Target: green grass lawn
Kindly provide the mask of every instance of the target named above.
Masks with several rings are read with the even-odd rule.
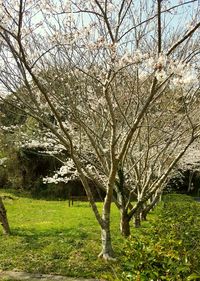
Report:
[[[10,193],[13,198],[4,200],[12,233],[12,236],[3,236],[0,228],[0,270],[7,270],[24,271],[33,273],[56,274],[74,277],[94,277],[112,281],[162,281],[183,281],[200,280],[200,204],[188,197],[178,195],[162,202],[148,217],[148,221],[142,223],[142,227],[138,229],[132,228],[132,236],[126,240],[121,237],[119,230],[119,212],[113,203],[111,215],[111,227],[114,249],[118,260],[109,262],[97,258],[101,248],[100,229],[88,203],[75,202],[73,207],[68,207],[68,201],[51,201],[39,200],[23,197],[19,197]],[[10,194],[0,189],[0,194]],[[98,202],[98,208],[102,209],[102,204]]]
[[[10,225],[12,231],[12,235],[7,237],[2,235],[2,229],[0,229],[0,270],[15,270],[31,272],[59,274],[80,277],[101,277],[109,275],[113,276],[113,272],[114,268],[119,268],[118,263],[109,263],[97,258],[101,248],[100,233],[100,228],[97,223],[90,207],[88,203],[75,202],[73,207],[68,207],[68,201],[54,201],[36,200],[28,198],[18,197],[12,195],[14,200],[8,199],[4,200]],[[113,245],[118,255],[120,255],[120,246],[123,242],[119,232],[119,213],[113,204],[112,209],[112,219]],[[0,194],[5,193],[0,190]],[[98,207],[101,208],[101,202]]]

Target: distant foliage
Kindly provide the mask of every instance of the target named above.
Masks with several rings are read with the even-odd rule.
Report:
[[[3,102],[1,99],[0,104],[0,126],[11,126],[22,125],[26,122],[27,118],[27,115],[22,111],[10,104],[10,101],[12,97],[12,95],[9,95]]]
[[[200,175],[199,166],[197,169],[195,166],[195,162],[193,166],[190,166],[186,167],[188,168],[175,170],[168,182],[165,189],[164,193],[178,193],[185,194],[193,196],[199,196],[200,188]]]

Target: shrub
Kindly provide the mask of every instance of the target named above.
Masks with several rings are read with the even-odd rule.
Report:
[[[168,194],[164,196],[163,195],[162,201],[165,202],[194,202],[193,198],[192,197],[185,194],[179,194],[173,193],[175,194]]]
[[[41,177],[37,179],[36,179],[32,185],[31,191],[31,195],[36,198],[44,198],[50,200],[58,200],[56,199],[62,200],[66,200],[68,193],[68,191],[66,185],[62,183],[56,184],[44,184],[43,182],[43,178]]]
[[[169,195],[164,198],[164,201],[159,208],[157,221],[153,221],[150,227],[141,229],[127,241],[125,248],[125,254],[124,271],[120,280],[142,280],[158,280],[176,281],[183,280],[200,280],[200,204],[194,201],[189,196],[181,195]]]

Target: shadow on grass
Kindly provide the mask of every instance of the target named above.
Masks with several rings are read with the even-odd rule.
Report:
[[[11,188],[1,189],[0,187],[0,192],[3,193],[9,194],[15,197],[31,198],[32,200],[32,197],[30,193],[30,192],[22,190],[23,189],[9,189]]]
[[[56,243],[60,245],[60,247],[62,243],[65,243],[72,247],[77,248],[82,247],[85,242],[88,238],[88,233],[80,229],[75,229],[71,228],[67,229],[68,228],[58,229],[60,230],[53,229],[45,231],[41,231],[34,229],[29,228],[24,230],[23,228],[16,228],[12,230],[11,238],[12,237],[19,237],[23,239],[22,244],[23,248],[32,249],[39,249],[43,247],[45,247],[51,244],[52,243]]]
[[[52,229],[43,230],[39,230],[35,228],[24,228],[24,230],[23,227],[18,228],[19,227],[12,229],[12,236],[33,236],[44,237],[55,236],[55,237],[59,235],[62,236],[72,236],[76,238],[84,239],[88,237],[88,233],[87,232],[82,230],[83,229],[67,228]]]
[[[67,201],[67,199],[66,198],[62,198],[54,196],[40,195],[34,194],[30,191],[27,191],[23,189],[12,189],[8,188],[4,189],[5,188],[1,189],[0,187],[0,192],[3,193],[8,194],[14,197],[24,198],[35,200],[52,201]],[[16,198],[12,198],[14,199]]]

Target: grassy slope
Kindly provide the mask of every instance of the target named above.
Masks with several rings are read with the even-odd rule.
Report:
[[[68,207],[68,202],[62,201],[46,201],[15,197],[14,201],[6,198],[5,203],[10,224],[12,231],[12,236],[8,237],[2,236],[2,229],[0,229],[0,270],[21,270],[29,272],[50,273],[84,277],[101,277],[109,274],[113,275],[113,266],[118,267],[117,263],[112,265],[96,258],[100,250],[100,229],[88,204],[75,202],[75,207]],[[119,232],[118,220],[119,213],[113,205],[112,212],[113,245],[116,251],[120,254],[119,245],[122,241]],[[100,202],[98,207],[102,208]],[[3,190],[0,190],[1,195]]]

